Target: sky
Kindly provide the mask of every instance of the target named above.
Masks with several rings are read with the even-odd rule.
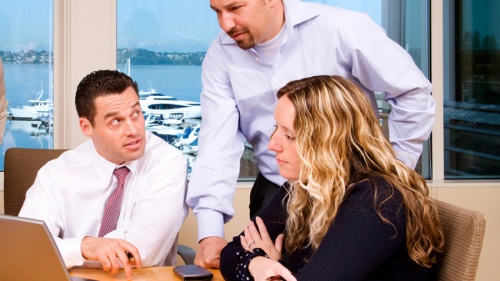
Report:
[[[117,21],[118,47],[137,47],[137,44],[143,45],[149,49],[157,51],[164,49],[176,50],[180,45],[182,49],[191,49],[194,51],[205,51],[211,42],[217,35],[220,31],[215,14],[209,7],[209,1],[197,0],[151,0],[147,1],[127,0],[117,0]]]
[[[210,0],[173,0],[165,1],[159,0],[155,1],[117,0],[118,16],[117,22],[118,30],[118,47],[136,46],[137,41],[147,45],[148,49],[159,50],[171,48],[181,45],[184,50],[192,48],[204,51],[220,31],[215,14],[209,7]],[[339,6],[360,11],[371,11],[375,14],[380,14],[382,0],[311,0],[309,2],[317,2]]]
[[[52,0],[0,0],[0,50],[11,51],[17,51],[21,49],[43,49],[48,50],[49,46],[51,31],[51,20]]]
[[[141,47],[158,51],[173,51],[180,48],[184,50],[204,51],[220,31],[215,14],[209,7],[209,0],[117,0],[117,21],[118,47]],[[50,46],[50,40],[52,25],[52,0],[0,0],[0,50],[9,51],[15,51],[32,49],[39,50],[47,50]],[[381,0],[308,0],[312,2],[319,2],[369,13],[375,21],[380,23],[381,11]]]

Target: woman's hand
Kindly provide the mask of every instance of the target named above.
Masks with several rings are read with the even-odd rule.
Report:
[[[248,269],[250,274],[254,277],[255,281],[278,280],[296,281],[296,279],[287,268],[277,261],[268,258],[262,257],[256,257],[251,260]]]
[[[256,221],[258,226],[258,230],[251,220],[248,225],[244,231],[244,236],[240,236],[241,244],[246,251],[251,251],[255,248],[260,248],[265,251],[268,256],[272,259],[276,261],[281,260],[281,251],[283,244],[284,238],[283,234],[278,235],[274,244],[271,239],[268,232],[266,227],[263,221],[260,217],[256,217]]]

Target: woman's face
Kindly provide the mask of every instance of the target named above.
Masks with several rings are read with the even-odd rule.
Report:
[[[296,115],[295,108],[286,94],[278,100],[275,110],[274,115],[276,122],[275,130],[271,137],[268,146],[268,148],[276,153],[276,159],[279,166],[279,173],[285,178],[289,180],[298,180],[300,174],[299,159],[296,147],[296,134],[293,128],[293,124]]]

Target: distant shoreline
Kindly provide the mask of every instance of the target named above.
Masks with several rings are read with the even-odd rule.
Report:
[[[126,64],[129,58],[131,65],[201,65],[205,56],[206,52],[156,52],[144,49],[136,48],[126,48],[122,49],[117,49],[117,64]],[[33,50],[16,52],[0,50],[0,56],[4,64],[47,64],[53,60],[53,54],[46,50],[38,51]]]

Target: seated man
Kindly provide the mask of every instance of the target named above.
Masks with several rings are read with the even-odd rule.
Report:
[[[118,71],[102,70],[87,75],[78,85],[75,101],[80,127],[84,135],[91,139],[51,161],[41,168],[33,185],[28,191],[19,216],[44,220],[54,237],[67,267],[79,266],[88,267],[100,267],[114,274],[123,266],[128,279],[132,278],[132,267],[171,265],[175,263],[177,247],[177,235],[189,209],[184,203],[187,169],[186,160],[179,151],[145,129],[144,117],[139,103],[138,86],[130,77]]]

